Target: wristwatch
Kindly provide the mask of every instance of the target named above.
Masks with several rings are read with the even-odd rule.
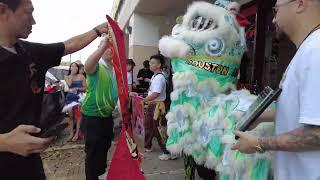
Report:
[[[100,36],[102,35],[99,30],[95,27],[94,29],[93,27],[93,29],[96,33],[98,37],[102,37]]]

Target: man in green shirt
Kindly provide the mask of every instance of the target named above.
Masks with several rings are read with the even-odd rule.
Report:
[[[84,133],[85,139],[85,150],[86,154],[85,165],[86,180],[97,180],[99,176],[103,175],[105,172],[107,161],[107,153],[111,145],[113,134],[113,122],[112,113],[117,103],[118,97],[116,80],[115,78],[112,61],[112,54],[111,50],[107,48],[108,39],[104,38],[101,42],[97,50],[91,55],[89,57],[85,63],[85,71],[87,74],[87,82],[88,86],[87,93],[82,105],[82,112],[83,116],[82,121],[81,128]]]

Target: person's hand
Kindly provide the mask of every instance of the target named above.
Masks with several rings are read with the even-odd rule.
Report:
[[[103,37],[101,41],[100,40],[99,48],[106,49],[107,49],[109,41],[109,40],[108,36],[104,37]]]
[[[248,154],[257,152],[257,146],[259,145],[258,138],[255,136],[254,136],[247,132],[235,131],[234,130],[234,134],[239,137],[239,141],[231,147],[231,150],[238,150],[243,153],[247,153]]]
[[[53,138],[39,138],[31,135],[29,134],[34,134],[38,133],[42,130],[40,129],[30,125],[21,125],[8,133],[3,135],[4,143],[5,150],[12,153],[18,154],[25,157],[31,154],[38,153],[42,152],[49,147],[49,145]]]
[[[134,96],[138,96],[138,93],[134,92],[129,92],[129,96],[133,97]]]
[[[145,83],[146,82],[150,82],[152,80],[148,78],[144,78]]]
[[[143,77],[139,77],[139,78],[136,79],[138,80],[143,80]]]
[[[104,23],[103,23],[97,26],[96,27],[101,34],[105,34],[103,33],[108,34],[108,23],[106,22]]]

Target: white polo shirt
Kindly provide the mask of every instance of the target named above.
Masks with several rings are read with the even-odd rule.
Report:
[[[284,76],[281,84],[283,89],[277,103],[276,122],[276,134],[279,135],[307,125],[311,125],[320,126],[320,30],[317,30],[308,37],[303,43],[290,63]],[[274,174],[275,180],[320,180],[320,151],[296,152],[285,152],[277,151],[275,154],[275,167]]]
[[[154,100],[155,101],[165,101],[166,97],[166,80],[164,74],[156,74],[152,76],[151,80],[150,84],[151,83],[148,91],[148,95],[151,95],[153,92],[160,93],[159,97]]]

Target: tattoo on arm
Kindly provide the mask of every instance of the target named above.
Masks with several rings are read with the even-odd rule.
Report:
[[[309,151],[316,150],[320,150],[320,127],[318,126],[311,126],[309,125],[302,128],[299,128],[287,133],[276,136],[264,138],[259,138],[259,142],[260,146],[266,150],[287,151],[294,152]]]

